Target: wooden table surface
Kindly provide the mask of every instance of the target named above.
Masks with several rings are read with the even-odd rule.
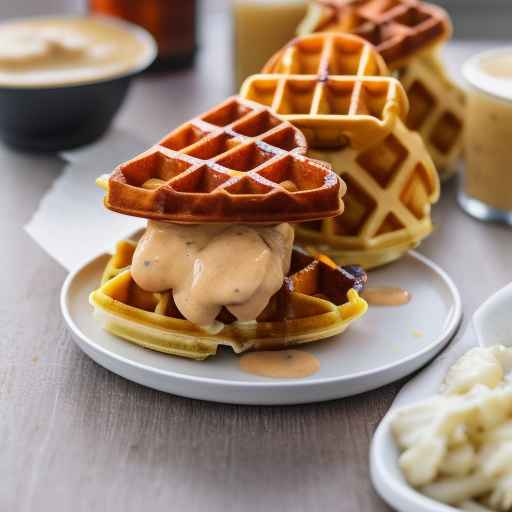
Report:
[[[4,234],[0,252],[2,286],[0,298],[0,511],[116,512],[187,510],[194,511],[376,511],[389,510],[372,490],[368,474],[368,447],[373,431],[399,389],[401,382],[358,397],[314,405],[287,407],[243,407],[200,402],[167,395],[124,380],[95,364],[74,345],[59,312],[59,290],[67,273],[21,230],[64,165],[57,157],[20,154],[0,146],[2,182],[0,189],[0,228]],[[204,33],[202,49],[196,70],[177,74],[145,77],[135,84],[116,126],[153,139],[222,99],[231,92],[229,38],[224,15],[211,13]],[[455,181],[443,189],[443,198],[434,211],[438,229],[420,250],[450,272],[461,292],[467,320],[481,301],[512,279],[510,229],[480,224],[464,215],[455,204]],[[453,45],[447,55],[456,66],[475,46]]]

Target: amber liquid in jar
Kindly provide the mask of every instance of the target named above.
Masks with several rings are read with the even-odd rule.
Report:
[[[158,56],[151,69],[157,70],[164,69],[177,69],[189,67],[193,64],[197,46],[197,32],[196,28],[197,10],[197,0],[89,0],[89,8],[91,12],[121,18],[141,26],[150,32],[156,40],[158,47]]]

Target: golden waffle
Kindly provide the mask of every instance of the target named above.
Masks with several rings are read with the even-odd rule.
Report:
[[[407,97],[401,85],[396,79],[388,77],[338,76],[319,77],[315,75],[260,74],[249,77],[241,88],[241,96],[269,107],[284,120],[291,122],[303,132],[311,148],[334,148],[349,145],[363,149],[376,140],[382,139],[392,130],[397,118],[405,117],[408,109]]]
[[[406,122],[409,128],[420,132],[443,180],[454,173],[462,152],[465,96],[463,92],[448,76],[438,54],[439,46],[451,36],[451,22],[446,12],[436,6],[416,0],[316,0],[310,4],[308,14],[298,30],[300,34],[315,32],[354,33],[371,42],[382,55],[390,69],[397,74],[403,84],[410,101],[410,111]]]
[[[261,102],[272,100],[268,93],[278,79],[281,86],[276,87],[272,102],[269,106],[305,132],[311,147],[339,147],[349,143],[356,147],[365,147],[376,138],[383,138],[390,130],[397,116],[405,116],[408,106],[406,97],[395,81],[379,80],[369,81],[366,76],[389,76],[389,71],[382,58],[368,42],[361,38],[347,34],[321,33],[296,38],[273,56],[263,68],[262,73],[273,75],[273,82],[268,79],[256,76],[248,80],[247,89],[242,89],[242,95]],[[306,77],[314,90],[309,111],[301,115],[296,111],[289,112],[303,99],[293,91],[297,84],[303,84]]]
[[[430,214],[431,204],[438,200],[439,190],[438,176],[432,161],[420,137],[406,128],[403,120],[407,114],[407,109],[390,109],[386,124],[377,136],[359,127],[358,135],[365,144],[355,145],[353,137],[347,136],[337,148],[329,148],[325,141],[310,140],[310,149],[308,155],[331,163],[335,171],[347,181],[348,189],[345,199],[346,207],[343,215],[322,221],[309,222],[296,226],[297,241],[306,245],[312,254],[325,253],[341,264],[357,262],[367,268],[378,266],[396,259],[427,236],[432,230]],[[304,36],[294,41],[270,60],[265,69],[293,69],[295,73],[301,70],[309,73],[312,69],[300,64],[301,52],[292,49],[310,47],[312,36]],[[365,64],[377,51],[360,40],[360,48],[364,47],[359,60],[348,53],[351,68],[361,74],[369,67]],[[346,38],[347,44],[354,45],[354,35],[322,33],[315,35],[315,46],[326,49],[328,41],[336,40],[339,46],[343,46],[342,40]],[[326,75],[324,64],[316,78],[321,87],[326,87],[331,81],[346,80],[351,78]],[[249,94],[250,99],[257,99],[249,86],[265,75],[258,75],[248,79],[241,95]],[[384,77],[365,77],[361,75],[351,79],[365,84],[369,80],[396,80]],[[323,127],[322,121],[312,114],[307,128]],[[305,120],[295,121],[292,113],[285,116],[302,129]],[[350,109],[344,120],[348,127],[352,121]],[[280,80],[288,75],[267,75],[268,80],[278,76]],[[279,101],[272,100],[272,108],[278,108]],[[351,100],[361,105],[360,95]],[[298,80],[305,77],[294,73],[293,78]],[[304,75],[309,79],[314,80],[314,75]],[[329,57],[322,57],[320,61],[325,62]],[[403,89],[397,84],[397,90]]]
[[[356,262],[366,268],[379,266],[399,258],[408,250],[414,247],[432,231],[431,204],[436,202],[439,196],[439,181],[433,164],[419,135],[411,132],[400,122],[384,141],[362,152],[349,148],[339,151],[311,151],[310,156],[330,162],[347,183],[348,192],[345,198],[345,211],[342,216],[296,226],[296,241],[306,246],[311,253],[325,252],[339,264],[347,265]]]
[[[372,45],[362,38],[348,34],[330,33],[323,33],[319,34],[311,34],[294,39],[274,55],[266,64],[262,70],[264,74],[313,75],[321,78],[334,75],[343,76],[385,76],[390,74],[386,64],[381,56],[377,53]]]
[[[458,162],[463,150],[464,136],[465,98],[464,92],[448,77],[436,51],[431,51],[423,54],[397,71],[399,78],[407,92],[411,107],[407,120],[407,126],[421,134],[436,165],[443,180],[456,173]]]
[[[450,38],[452,31],[450,18],[442,8],[418,0],[316,0],[310,4],[309,12],[299,28],[300,35],[316,32],[349,32],[364,38],[374,45],[390,67],[394,69],[403,64],[423,50],[430,48]]]
[[[106,330],[125,339],[147,348],[170,354],[201,360],[215,354],[219,345],[230,346],[237,354],[252,349],[276,349],[318,340],[340,334],[354,321],[366,312],[367,304],[358,294],[366,281],[366,275],[358,268],[342,269],[330,264],[325,258],[321,261],[296,250],[293,251],[291,270],[280,291],[272,297],[268,305],[256,322],[237,322],[224,308],[217,319],[223,325],[217,334],[206,333],[182,317],[175,306],[171,293],[149,293],[139,288],[130,275],[130,264],[137,242],[123,241],[117,245],[116,252],[107,265],[100,288],[91,294],[90,302]]]
[[[329,217],[343,212],[342,198],[346,187],[328,165],[305,157],[306,141],[296,128],[275,116],[265,107],[237,97],[232,97],[217,107],[182,126],[168,135],[156,145],[136,158],[117,167],[109,177],[105,204],[110,210],[129,215],[164,221],[185,223],[235,222],[239,223],[296,222]]]

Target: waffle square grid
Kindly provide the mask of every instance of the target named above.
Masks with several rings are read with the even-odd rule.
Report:
[[[431,161],[425,153],[421,139],[417,134],[407,134],[407,128],[401,124],[396,131],[388,136],[382,144],[361,153],[352,149],[330,152],[323,151],[311,152],[311,156],[330,162],[347,184],[349,192],[346,198],[346,211],[342,216],[316,223],[307,223],[297,227],[297,240],[303,243],[327,244],[331,247],[327,252],[339,263],[347,264],[356,261],[366,267],[375,266],[376,258],[387,258],[391,253],[385,250],[394,247],[411,248],[432,231],[431,204],[438,200],[439,184]],[[426,155],[424,159],[417,159],[418,154]],[[384,260],[378,260],[379,265]]]
[[[295,125],[305,134],[310,148],[337,148],[349,145],[362,149],[384,138],[392,129],[398,118],[405,119],[409,106],[406,94],[398,80],[388,76],[389,72],[382,58],[371,45],[362,38],[348,34],[320,33],[296,38],[272,57],[264,67],[261,74],[249,77],[242,87],[241,96],[269,107],[279,116]]]
[[[165,137],[156,145],[134,159],[118,166],[109,178],[105,204],[111,211],[158,220],[186,223],[235,222],[245,223],[296,222],[333,216],[343,211],[342,195],[347,191],[345,185],[327,164],[306,157],[306,141],[298,129],[274,115],[265,107],[238,97],[232,97],[217,107],[180,127]]]
[[[310,34],[293,40],[269,60],[262,70],[264,74],[316,75],[320,79],[324,79],[331,75],[344,76],[385,76],[390,74],[386,64],[381,56],[377,53],[372,45],[362,38],[347,34],[323,33],[321,34]]]
[[[308,13],[299,29],[300,34],[318,33],[331,34],[351,33],[360,36],[373,44],[382,55],[390,69],[397,75],[405,89],[410,101],[410,109],[406,124],[410,129],[420,131],[442,179],[448,178],[456,172],[463,147],[465,96],[463,92],[448,76],[438,54],[439,46],[451,36],[452,28],[448,14],[442,8],[417,0],[317,0],[310,4]]]
[[[437,6],[418,0],[316,0],[299,30],[301,34],[312,32],[329,31],[348,32],[358,35],[373,44],[392,69],[420,52],[450,38],[452,29],[449,17],[445,11]]]
[[[241,96],[269,107],[284,120],[289,121],[303,132],[311,148],[337,148],[349,145],[362,149],[385,137],[392,129],[397,118],[403,118],[407,115],[408,103],[404,90],[398,80],[388,77],[346,76],[329,76],[322,79],[315,75],[260,74],[249,77],[242,87]]]

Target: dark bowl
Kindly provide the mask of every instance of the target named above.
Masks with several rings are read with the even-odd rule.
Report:
[[[12,87],[0,86],[0,138],[9,145],[22,150],[33,151],[52,152],[74,148],[93,142],[106,132],[125,98],[133,78],[150,66],[156,55],[156,46],[151,35],[138,26],[122,21],[109,19],[110,22],[122,25],[142,36],[150,48],[147,59],[136,64],[137,66],[121,75],[82,83],[44,87]]]

